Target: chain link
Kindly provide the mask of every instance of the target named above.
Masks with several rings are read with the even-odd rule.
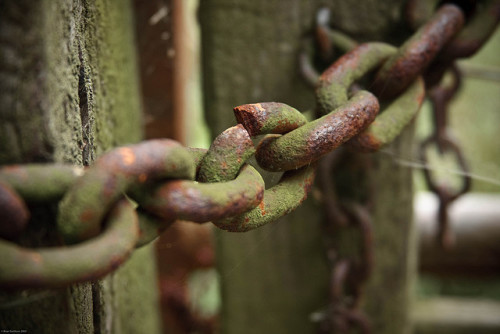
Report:
[[[456,141],[448,134],[447,121],[448,107],[450,102],[456,94],[460,87],[461,81],[461,75],[455,64],[449,67],[452,75],[452,82],[450,86],[443,83],[428,90],[428,95],[432,105],[434,128],[433,134],[421,143],[419,152],[420,158],[424,166],[423,170],[425,179],[429,189],[436,194],[439,200],[438,219],[439,226],[438,231],[438,241],[443,249],[449,249],[454,245],[454,239],[449,225],[448,212],[448,207],[458,198],[469,190],[471,186],[471,180],[468,165],[462,152]],[[428,164],[429,163],[427,152],[430,146],[435,146],[439,155],[444,156],[446,152],[453,154],[460,169],[461,185],[457,190],[453,190],[451,186],[435,179],[432,171]]]
[[[341,202],[335,192],[335,183],[333,179],[339,161],[344,160],[347,152],[338,150],[331,153],[321,160],[318,169],[318,174],[325,212],[325,218],[323,226],[323,236],[328,259],[331,265],[330,282],[330,304],[324,312],[319,327],[320,333],[347,333],[353,328],[357,328],[363,333],[371,333],[371,322],[361,308],[361,302],[364,285],[368,280],[373,269],[374,261],[373,230],[370,214],[367,207],[351,200],[347,202]],[[358,238],[349,238],[350,245],[359,245],[359,251],[353,251],[348,255],[342,254],[339,245],[338,236],[351,232],[354,230],[358,233]]]
[[[417,78],[461,28],[463,21],[462,11],[453,5],[443,5],[432,19],[398,50],[384,43],[357,44],[329,29],[325,17],[318,17],[318,41],[325,59],[331,57],[330,45],[342,40],[343,49],[353,49],[333,64],[320,77],[315,71],[309,56],[314,49],[301,54],[301,63],[309,66],[308,82],[317,86],[316,94],[318,119],[308,122],[300,112],[289,106],[279,103],[261,103],[236,107],[234,111],[239,124],[225,131],[216,138],[208,151],[186,148],[171,140],[154,140],[115,149],[105,154],[86,170],[71,166],[58,164],[5,166],[0,169],[0,207],[3,215],[10,215],[0,223],[0,250],[6,260],[0,263],[0,288],[55,287],[99,279],[122,264],[134,249],[153,240],[176,219],[188,219],[199,223],[211,221],[217,226],[228,231],[247,231],[264,225],[292,211],[305,199],[314,179],[316,161],[346,142],[352,150],[373,151],[392,141],[412,119],[420,107],[424,95],[422,80]],[[334,269],[334,276],[345,277],[335,284],[335,289],[348,283],[357,297],[372,265],[369,254],[371,226],[365,210],[351,203],[337,209],[349,224],[356,224],[363,231],[362,266],[356,266],[353,261]],[[62,239],[55,247],[32,249],[14,243],[29,224],[29,205],[39,203],[58,203],[57,228]],[[402,92],[378,117],[380,107],[377,97],[365,90],[351,88],[367,74],[381,66],[373,87],[379,96],[390,99]],[[277,185],[265,191],[262,177],[246,162],[254,154],[260,166],[267,170],[285,172]],[[366,318],[359,310],[356,302],[336,311],[348,322],[355,323],[366,332]],[[251,136],[266,135],[255,149]],[[125,195],[137,203],[135,210]],[[422,62],[414,63],[415,54]],[[482,35],[485,40],[493,30]],[[350,279],[355,271],[358,279]],[[491,8],[499,7],[496,0]],[[449,51],[455,58],[458,52]]]
[[[439,238],[442,244],[449,247],[453,242],[448,222],[447,209],[451,202],[470,189],[470,178],[465,160],[458,146],[446,133],[446,119],[447,105],[460,86],[460,76],[452,62],[457,57],[469,56],[478,50],[492,33],[500,18],[499,3],[489,2],[484,10],[463,28],[466,17],[472,10],[466,12],[452,4],[444,4],[433,14],[434,10],[438,5],[437,1],[411,1],[406,6],[409,17],[417,15],[413,9],[432,2],[432,9],[426,12],[425,24],[396,51],[374,43],[359,46],[338,60],[319,76],[314,68],[310,50],[305,48],[300,55],[299,62],[302,74],[309,85],[316,88],[319,115],[336,108],[347,101],[348,91],[331,89],[336,86],[353,89],[353,83],[381,65],[370,85],[378,98],[384,100],[397,98],[371,124],[368,128],[348,141],[346,146],[359,152],[372,152],[393,141],[418,112],[425,96],[424,78],[427,86],[427,91],[434,108],[435,122],[435,133],[421,145],[420,156],[426,166],[426,148],[432,144],[437,145],[442,155],[446,150],[454,153],[463,174],[461,188],[454,192],[448,186],[436,183],[427,167],[423,170],[430,188],[439,196],[440,203],[438,215],[439,227]],[[361,237],[360,261],[339,256],[336,242],[326,242],[327,253],[331,264],[331,303],[322,316],[319,329],[321,333],[347,333],[354,327],[363,333],[371,333],[370,321],[359,307],[362,293],[362,285],[368,279],[373,266],[373,236],[369,211],[365,206],[352,202],[341,205],[335,193],[332,167],[338,159],[338,154],[331,154],[323,159],[319,167],[320,183],[326,216],[325,235],[335,235],[354,224],[358,227]],[[330,56],[335,44],[327,20],[329,12],[323,7],[318,12],[314,33],[317,46],[322,60]],[[451,87],[438,86],[446,71],[451,68],[455,79]],[[478,24],[482,17],[484,24]],[[306,48],[311,47],[305,42]],[[359,85],[355,90],[360,91]]]

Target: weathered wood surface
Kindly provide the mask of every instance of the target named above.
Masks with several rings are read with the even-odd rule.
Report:
[[[315,11],[322,3],[332,7],[332,24],[360,41],[369,40],[399,41],[408,32],[402,28],[401,9],[404,1],[378,1],[368,0],[352,2],[343,1],[265,0],[250,1],[202,0],[199,14],[201,22],[206,116],[214,136],[235,123],[231,108],[241,104],[268,101],[284,102],[304,111],[314,107],[313,93],[299,76],[297,66],[297,56],[302,36],[311,30]],[[216,238],[223,296],[222,333],[315,333],[316,329],[310,318],[311,314],[324,308],[328,301],[328,268],[322,244],[320,227],[322,207],[310,198],[294,213],[266,227],[240,235],[217,232]],[[374,214],[376,258],[377,267],[368,288],[365,300],[366,310],[373,320],[376,333],[404,333],[409,331],[408,311],[409,288],[415,269],[414,242],[411,236],[412,198],[410,170],[400,165],[393,157],[406,156],[410,150],[412,131],[407,132],[383,153],[371,155],[373,169],[367,180],[375,191]]]
[[[135,59],[132,12],[128,1],[96,0],[56,0],[17,1],[1,0],[0,5],[0,164],[36,162],[61,162],[88,165],[103,152],[117,145],[137,142],[142,138],[140,108]],[[94,283],[85,283],[54,291],[25,291],[14,294],[0,293],[0,330],[26,330],[31,333],[158,333],[156,281],[152,247],[147,247],[135,253],[123,267],[104,280]],[[50,240],[55,227],[55,208],[43,209],[39,208],[32,212],[38,219],[31,232],[33,239],[43,244]]]

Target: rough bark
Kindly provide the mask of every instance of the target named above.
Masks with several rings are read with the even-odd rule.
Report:
[[[235,123],[231,108],[246,103],[277,101],[287,103],[303,111],[314,107],[313,93],[299,76],[297,68],[297,56],[302,36],[311,30],[316,8],[325,3],[332,9],[332,25],[361,41],[371,40],[398,41],[408,33],[402,28],[401,9],[404,1],[380,1],[368,0],[353,2],[340,1],[270,0],[247,1],[201,0],[201,13],[205,104],[206,116],[214,136]],[[321,240],[320,222],[322,208],[310,198],[294,213],[266,227],[240,235],[218,232],[216,238],[223,297],[222,333],[314,333],[316,329],[310,318],[311,314],[324,308],[328,301],[328,268]],[[374,212],[376,259],[377,267],[366,292],[365,306],[374,323],[374,333],[403,333],[408,331],[408,304],[409,288],[414,269],[414,243],[411,237],[411,189],[410,170],[398,164],[394,157],[407,155],[410,150],[412,134],[411,128],[383,153],[370,155],[372,169],[366,179],[356,181],[351,187],[368,182],[375,189]]]
[[[59,0],[15,1],[1,0],[0,5],[0,164],[36,162],[61,162],[88,165],[103,152],[115,146],[139,141],[142,137],[139,100],[134,50],[132,13],[128,1],[95,0]],[[136,252],[129,261],[115,273],[99,282],[81,284],[54,291],[23,291],[15,293],[1,293],[0,306],[0,329],[23,330],[35,333],[122,333],[157,332],[159,328],[157,316],[155,270],[151,246]],[[32,216],[37,217],[30,223],[31,245],[52,243],[55,226],[55,208],[32,208]]]

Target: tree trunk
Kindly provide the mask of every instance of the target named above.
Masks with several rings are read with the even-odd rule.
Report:
[[[401,13],[404,0],[383,1],[367,0],[352,2],[338,0],[322,1],[290,0],[202,0],[200,11],[202,38],[206,116],[214,136],[235,123],[231,108],[241,104],[269,101],[283,102],[303,111],[314,107],[313,93],[298,74],[297,59],[302,37],[312,30],[315,12],[321,4],[328,4],[332,10],[331,24],[359,41],[380,40],[398,43],[409,34],[403,28]],[[321,206],[311,197],[295,212],[268,226],[243,234],[216,233],[218,267],[221,277],[223,304],[221,328],[223,333],[316,333],[316,325],[311,320],[311,314],[327,307],[329,270],[321,236]],[[374,198],[375,254],[376,268],[365,294],[365,308],[374,323],[374,333],[408,333],[408,314],[409,288],[415,267],[411,220],[412,214],[411,174],[409,169],[400,165],[394,157],[407,156],[411,148],[412,130],[410,129],[383,153],[368,155],[373,167],[367,177],[375,191]]]
[[[142,135],[133,32],[133,21],[129,1],[97,0],[26,0],[18,1],[0,0],[0,164],[39,162],[60,162],[88,165],[103,152],[115,146],[139,141]],[[129,261],[114,273],[99,282],[85,283],[58,290],[24,291],[13,293],[1,292],[0,303],[0,330],[25,330],[29,333],[149,333],[159,332],[155,269],[152,247],[146,247],[135,252]],[[55,228],[55,207],[31,207],[32,217],[37,217],[30,224],[31,239],[41,240],[39,244],[49,244]]]

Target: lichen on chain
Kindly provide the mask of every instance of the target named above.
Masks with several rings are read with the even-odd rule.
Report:
[[[27,201],[41,202],[46,201],[52,201],[60,199],[79,176],[84,174],[83,168],[76,166],[60,164],[29,164],[27,165],[16,165],[4,167],[0,169],[0,179],[14,188],[19,195]]]
[[[387,61],[378,72],[373,85],[373,89],[377,96],[385,99],[397,96],[409,86],[415,79],[419,75],[423,72],[436,56],[451,39],[462,27],[465,19],[462,11],[456,6],[452,4],[447,4],[440,7],[433,17],[399,48],[396,54]]]
[[[2,203],[2,212],[3,220],[0,226],[0,236],[11,240],[17,238],[27,226],[30,215],[29,211],[25,202],[47,202],[59,200],[73,183],[80,174],[84,173],[81,168],[69,165],[55,164],[46,165],[42,164],[31,164],[29,165],[16,165],[0,168],[0,203]]]
[[[327,153],[341,145],[367,127],[375,118],[379,110],[378,100],[371,93],[364,91],[359,91],[349,101],[330,113],[281,136],[269,136],[262,140],[257,149],[256,158],[261,167],[270,171],[282,171],[293,170],[311,164]]]
[[[439,58],[450,59],[470,57],[478,51],[491,36],[494,32],[500,20],[500,1],[496,0],[487,0],[485,1],[471,1],[468,3],[462,2],[461,5],[472,5],[468,8],[462,8],[466,16],[468,16],[464,26],[456,36],[449,42],[439,54]],[[407,19],[413,29],[416,30],[430,18],[439,4],[440,0],[408,0],[405,10]]]
[[[397,49],[390,45],[383,43],[374,43],[361,44],[340,58],[321,74],[316,92],[317,110],[320,116],[330,113],[348,101],[349,89],[352,84],[363,77],[371,71],[380,66],[383,62],[396,53]]]
[[[242,124],[251,136],[256,136],[260,134],[280,134],[285,133],[302,126],[307,123],[306,117],[296,109],[283,103],[271,102],[264,102],[266,103],[245,104],[234,108],[234,113],[238,123]]]
[[[85,174],[74,183],[59,204],[58,229],[68,243],[73,243],[85,240],[100,233],[102,220],[110,208],[132,185],[144,184],[149,180],[170,178],[183,179],[193,179],[195,175],[195,166],[193,160],[187,150],[175,141],[169,140],[151,140],[138,144],[114,149],[97,160],[94,165],[87,170]]]
[[[300,169],[284,173],[278,184],[265,191],[263,198],[259,205],[251,210],[237,216],[216,221],[212,223],[221,229],[232,232],[244,232],[264,226],[293,211],[306,199],[314,181],[315,171],[315,163]]]
[[[0,287],[56,287],[78,282],[98,279],[121,264],[134,248],[151,241],[177,218],[202,222],[213,219],[215,225],[228,231],[243,232],[262,226],[292,211],[305,199],[313,181],[316,160],[347,141],[349,146],[365,151],[373,151],[393,140],[413,117],[419,108],[423,97],[422,79],[415,79],[437,56],[441,62],[475,52],[492,32],[500,19],[500,1],[489,1],[483,9],[481,18],[474,16],[468,29],[464,29],[452,43],[447,43],[463,25],[463,13],[455,5],[447,4],[440,7],[437,14],[396,52],[394,47],[381,43],[362,44],[341,58],[323,73],[319,79],[317,92],[318,112],[322,117],[309,123],[299,111],[284,104],[271,102],[243,105],[234,109],[239,124],[223,132],[213,143],[209,151],[183,147],[171,140],[158,140],[116,149],[104,155],[79,178],[83,170],[73,166],[61,165],[6,167],[0,169],[0,204],[14,210],[14,218],[1,226],[0,237],[14,239],[26,225],[29,215],[24,201],[58,201],[63,196],[58,217],[58,227],[68,243],[81,242],[73,246],[31,250],[0,239],[0,251],[8,257],[0,265]],[[359,91],[350,98],[350,85],[391,57],[377,74],[374,88],[380,98],[394,97],[411,85],[404,94],[394,101],[375,119],[379,109],[378,100],[369,92]],[[285,172],[278,185],[264,191],[262,177],[250,166],[244,164],[255,152],[251,137],[261,134],[271,134],[260,143],[256,153],[257,162],[266,169]],[[135,212],[123,196],[132,189],[131,196],[137,195],[139,206]],[[324,52],[336,36],[328,36],[328,30],[320,32]],[[467,179],[457,195],[442,191],[450,199],[467,190],[469,185]],[[460,152],[452,145],[460,164],[465,166]],[[316,73],[310,72],[309,79],[313,84],[317,81]],[[356,44],[340,36],[349,49]],[[141,185],[156,193],[143,195]],[[151,180],[165,182],[153,188]]]
[[[170,181],[158,187],[153,191],[147,189],[140,197],[139,202],[143,208],[164,219],[178,219],[202,223],[236,215],[254,208],[261,202],[264,191],[264,182],[261,176],[253,167],[246,165],[235,179],[230,181],[213,183],[200,183],[192,181],[178,180]]]
[[[347,142],[346,145],[360,152],[374,152],[380,149],[385,145],[392,142],[403,130],[418,113],[425,97],[425,88],[423,79],[419,77],[403,94],[393,101],[378,115],[370,126],[365,130]]]
[[[286,173],[277,185],[265,190],[262,201],[254,208],[244,213],[228,218],[213,221],[213,224],[222,229],[234,232],[243,232],[260,227],[292,211],[305,199],[314,179],[314,166],[311,165],[300,170]],[[237,119],[244,124],[248,131],[256,135],[265,132],[288,132],[306,121],[297,110],[282,104],[265,103],[257,105],[247,105],[234,108]],[[224,161],[229,166],[226,170],[231,170],[232,174],[226,172],[222,173],[210,165],[210,160],[204,158],[200,165],[200,175],[205,175],[203,182],[218,182],[232,180],[247,158],[247,152],[239,147],[239,143],[232,140],[232,136],[227,136],[226,131],[245,131],[242,125],[228,129],[218,136],[210,148],[206,156],[210,156],[212,161]],[[278,122],[284,118],[281,113],[289,115],[291,121],[285,122]],[[206,169],[210,169],[216,173],[207,178]],[[254,152],[253,146],[248,145],[246,150]],[[236,152],[237,153],[227,156],[226,151]]]
[[[19,287],[42,288],[51,288],[60,287],[75,283],[96,280],[113,271],[129,257],[137,242],[139,235],[137,216],[129,202],[123,200],[114,207],[109,217],[109,223],[102,234],[88,241],[73,246],[35,249],[24,248],[7,241],[0,240],[0,251],[2,258],[0,265],[0,287],[5,288]]]
[[[214,140],[205,156],[203,157],[197,177],[200,182],[218,182],[231,180],[235,178],[244,162],[254,154],[255,149],[248,132],[244,128],[242,125],[237,125],[224,131]]]

